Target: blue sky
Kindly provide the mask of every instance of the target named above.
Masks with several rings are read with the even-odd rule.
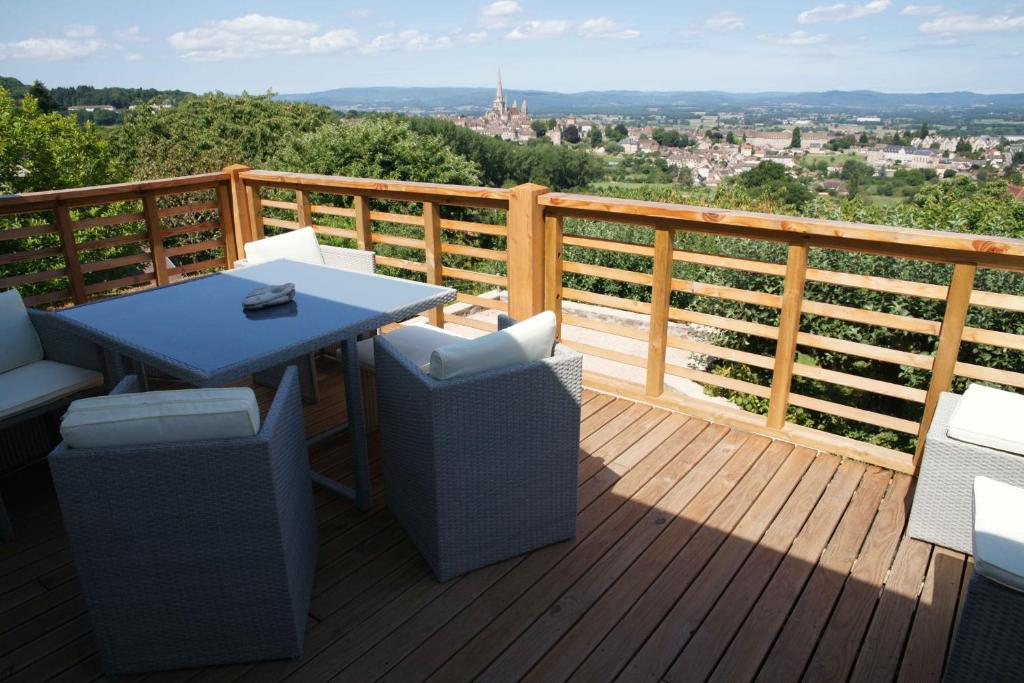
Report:
[[[57,0],[2,0],[0,30],[0,74],[57,85],[79,84],[141,86],[198,90],[301,92],[349,86],[490,86],[500,66],[507,88],[571,91],[603,89],[680,90],[717,89],[734,91],[856,89],[913,92],[958,90],[1024,92],[1024,2],[933,2],[929,0],[781,0],[769,2],[732,2],[728,0],[544,2],[521,0],[433,2],[415,1],[380,2],[295,0],[288,2],[242,2],[237,0],[153,2],[89,2]]]

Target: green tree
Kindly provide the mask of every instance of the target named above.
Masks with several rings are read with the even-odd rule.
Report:
[[[727,131],[726,140],[727,143],[733,145],[738,144],[737,140],[733,131]]]
[[[850,196],[854,196],[860,193],[868,180],[872,177],[873,173],[871,166],[864,162],[856,159],[849,159],[843,163],[842,170],[840,174],[841,179],[845,182]]]
[[[0,87],[0,194],[17,193],[102,184],[111,181],[110,167],[105,143],[93,125],[79,126],[75,117],[41,111],[35,98],[29,94],[16,104],[7,91]]]
[[[652,138],[659,143],[659,145],[671,147],[680,147],[683,139],[678,130],[672,129],[655,128],[652,133]]]
[[[810,190],[799,180],[790,174],[783,165],[770,161],[762,161],[753,169],[727,179],[723,185],[726,189],[738,187],[746,191],[747,195],[757,200],[762,200],[776,207],[778,211],[787,211],[799,210],[812,196]]]
[[[601,131],[598,127],[594,126],[590,130],[587,136],[587,140],[591,147],[598,147],[602,144],[603,139]]]
[[[541,137],[545,135],[548,129],[545,121],[540,119],[536,119],[531,122],[531,127],[535,133],[537,137]]]
[[[946,169],[943,174],[943,178],[947,179],[950,178],[956,177],[956,174],[957,175],[955,170],[950,168],[951,169]]]
[[[955,150],[956,154],[961,155],[969,155],[973,153],[973,149],[969,141],[965,138],[960,138],[957,143]]]
[[[605,134],[606,138],[614,142],[619,142],[628,136],[628,130],[623,124],[619,123],[620,124],[610,125],[606,127]]]
[[[921,126],[918,132],[918,137],[922,139],[928,137],[930,133],[929,128],[927,122],[921,124]]]
[[[789,146],[792,148],[801,148],[801,131],[799,127],[794,127],[792,131],[791,141]]]
[[[43,113],[51,113],[59,110],[60,106],[53,98],[49,90],[41,81],[35,80],[28,90],[28,94],[36,99],[39,110]]]
[[[610,154],[619,154],[624,152],[624,147],[620,144],[616,142],[606,142],[604,146],[606,152]]]
[[[862,145],[866,145],[870,143],[869,137],[866,132],[862,132],[858,140],[858,144]]]
[[[572,144],[579,143],[581,139],[579,130],[575,124],[571,124],[562,129],[562,140]]]

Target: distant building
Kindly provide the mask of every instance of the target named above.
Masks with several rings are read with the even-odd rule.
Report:
[[[79,111],[91,112],[96,111],[108,111],[113,112],[117,110],[113,105],[99,104],[89,104],[87,105],[74,105],[68,107],[68,111],[74,112]]]

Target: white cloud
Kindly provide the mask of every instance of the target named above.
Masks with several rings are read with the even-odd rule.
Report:
[[[465,40],[470,43],[480,43],[486,40],[488,36],[488,32],[484,31],[474,32],[467,34]]]
[[[83,40],[64,38],[31,38],[18,41],[0,43],[0,60],[8,60],[19,59],[57,61],[79,58],[91,55],[100,50],[104,45],[101,41],[92,39],[88,40]]]
[[[949,35],[969,33],[986,33],[1018,30],[1024,28],[1024,15],[1016,16],[1005,14],[986,16],[974,14],[947,13],[924,23],[919,27],[920,33]]]
[[[798,22],[807,24],[812,23],[841,21],[859,18],[883,12],[891,6],[891,0],[873,0],[863,5],[852,5],[843,3],[827,6],[820,6],[801,12],[798,16]]]
[[[172,34],[167,40],[171,47],[183,53],[184,58],[196,61],[215,61],[273,54],[329,54],[356,46],[359,42],[358,34],[349,29],[333,29],[320,34],[318,24],[279,17],[252,14],[228,20],[208,22],[198,27]]]
[[[521,23],[506,34],[506,38],[512,40],[520,40],[550,38],[560,36],[569,30],[570,26],[570,22],[563,20],[535,20]]]
[[[92,37],[96,34],[97,30],[96,26],[92,25],[72,24],[65,27],[63,31],[64,36],[68,38],[75,39],[88,38]]]
[[[123,29],[113,31],[113,37],[120,42],[144,42],[148,39],[141,34],[140,26],[134,25]]]
[[[453,47],[453,40],[448,36],[434,36],[415,30],[408,30],[395,33],[380,34],[359,50],[365,54],[386,51],[402,50],[411,51],[423,51],[445,49]]]
[[[784,46],[797,47],[816,45],[826,42],[829,37],[825,34],[812,34],[805,31],[796,31],[786,34],[763,34],[758,36],[759,40]]]
[[[743,16],[730,12],[723,12],[711,16],[704,22],[703,27],[708,30],[727,31],[742,29],[745,24]]]
[[[639,31],[625,28],[616,22],[606,17],[598,17],[585,20],[580,27],[580,34],[585,37],[589,38],[610,39],[632,39],[640,36]]]
[[[357,7],[353,8],[346,12],[346,16],[353,18],[366,18],[372,15],[372,11],[369,7]]]
[[[514,0],[497,0],[481,8],[479,14],[479,24],[485,28],[504,28],[510,26],[513,22],[515,15],[521,13],[522,9],[518,2]]]
[[[898,13],[903,16],[928,16],[941,13],[944,9],[942,5],[907,5]]]

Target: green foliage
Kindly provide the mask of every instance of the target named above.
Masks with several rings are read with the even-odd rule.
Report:
[[[29,88],[27,94],[36,99],[39,110],[43,113],[50,113],[56,111],[60,108],[56,101],[52,97],[50,92],[41,81],[35,80]]]
[[[548,128],[545,121],[540,119],[536,119],[531,122],[531,127],[535,134],[539,137],[545,136]]]
[[[565,127],[562,132],[562,140],[569,143],[574,144],[579,143],[581,139],[579,131],[576,125],[572,124]]]
[[[217,171],[230,164],[240,163],[256,167],[265,165],[287,141],[317,129],[336,118],[331,110],[319,106],[274,101],[271,95],[235,97],[217,93],[186,99],[174,108],[156,111],[141,109],[128,115],[123,126],[116,129],[111,137],[113,160],[120,176],[130,179],[169,177]]]
[[[957,143],[955,150],[957,154],[965,155],[969,155],[974,151],[969,141],[963,138],[961,138]]]
[[[813,196],[805,184],[790,174],[786,167],[771,161],[763,161],[754,168],[741,174],[726,179],[724,186],[739,185],[752,197],[780,204],[790,210],[798,210]]]
[[[587,140],[591,147],[599,147],[601,144],[603,139],[601,131],[597,126],[592,127],[587,136]]]
[[[801,148],[801,131],[799,127],[794,127],[792,131],[791,141],[789,146],[792,148]]]
[[[614,142],[619,142],[628,136],[628,130],[625,125],[620,123],[618,124],[606,126],[605,137]]]
[[[56,113],[42,113],[33,97],[27,96],[16,104],[6,90],[0,88],[0,165],[0,194],[25,192],[109,183],[110,174],[104,142],[92,125],[80,127],[74,118]]]

